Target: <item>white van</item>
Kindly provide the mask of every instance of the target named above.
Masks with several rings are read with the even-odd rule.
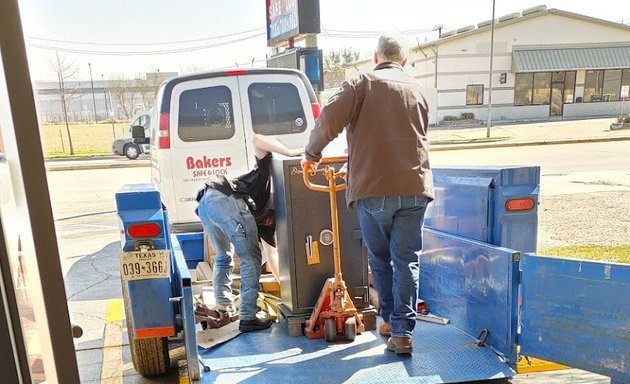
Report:
[[[202,230],[194,211],[197,206],[196,193],[211,174],[219,174],[235,177],[249,170],[255,163],[250,142],[254,132],[274,137],[289,147],[304,147],[320,110],[319,104],[310,82],[302,72],[289,69],[238,69],[177,77],[165,81],[158,90],[151,126],[151,151],[152,181],[157,185],[167,209],[172,231],[191,231]]]

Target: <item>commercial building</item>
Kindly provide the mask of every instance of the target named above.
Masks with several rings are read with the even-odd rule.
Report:
[[[407,70],[425,86],[431,110],[431,123],[435,124],[447,120],[469,119],[484,120],[488,118],[488,105],[490,82],[492,76],[491,107],[492,120],[551,119],[617,115],[630,112],[630,26],[560,10],[540,6],[499,17],[494,24],[494,50],[491,76],[490,71],[492,20],[444,32],[438,40],[420,44],[412,48]],[[359,70],[368,70],[373,65],[368,61],[358,64]]]
[[[152,108],[156,92],[161,82],[170,77],[178,76],[178,72],[147,72],[143,78],[129,79],[122,77],[114,78],[107,80],[84,80],[64,79],[63,84],[58,81],[35,81],[34,84],[36,104],[38,112],[39,121],[43,123],[64,122],[64,103],[69,122],[81,122],[111,120],[128,120],[138,111]]]

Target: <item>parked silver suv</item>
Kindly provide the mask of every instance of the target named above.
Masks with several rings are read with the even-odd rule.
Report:
[[[150,150],[150,143],[142,144],[136,143],[130,136],[129,138],[115,139],[112,144],[112,152],[117,155],[124,156],[131,160],[137,159],[141,154],[146,153],[148,154]],[[133,126],[140,126],[144,127],[146,137],[150,137],[151,111],[145,111],[137,114],[132,121],[133,121],[129,128],[130,133]]]

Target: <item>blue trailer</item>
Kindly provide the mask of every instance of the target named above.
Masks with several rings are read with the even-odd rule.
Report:
[[[424,232],[424,248],[420,260],[420,279],[419,294],[434,314],[450,319],[449,325],[418,322],[414,336],[414,352],[410,358],[403,359],[385,351],[385,340],[374,331],[361,334],[351,343],[330,344],[321,339],[291,336],[277,324],[264,331],[245,333],[226,343],[207,351],[199,350],[196,343],[190,270],[203,258],[203,233],[169,233],[167,213],[154,186],[149,184],[126,186],[116,196],[121,235],[121,277],[134,367],[143,375],[162,374],[168,369],[168,341],[178,337],[185,344],[189,378],[203,383],[220,382],[280,383],[290,381],[316,383],[349,382],[372,383],[448,383],[512,377],[521,354],[535,357],[609,376],[613,383],[630,383],[630,265],[541,256],[536,254],[537,214],[540,174],[539,167],[495,167],[491,168],[434,168],[436,198],[427,213]],[[200,370],[200,360],[208,370]]]

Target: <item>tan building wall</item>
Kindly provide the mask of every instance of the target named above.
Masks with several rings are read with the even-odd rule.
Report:
[[[531,46],[537,48],[553,45],[589,46],[630,42],[630,28],[608,22],[556,10],[549,10],[495,24],[492,82],[492,120],[544,119],[549,117],[549,105],[514,106],[514,95],[515,75],[512,71],[512,53],[514,47]],[[431,111],[430,118],[432,125],[441,122],[446,115],[459,117],[463,113],[473,113],[476,119],[483,120],[488,119],[488,99],[491,31],[489,27],[484,30],[473,30],[438,40],[432,44],[425,44],[412,50],[406,70],[420,81],[433,97],[429,97]],[[592,103],[566,104],[562,116],[569,117],[605,115],[615,115],[624,108],[630,111],[630,101]],[[484,85],[483,105],[466,105],[466,93],[467,85]],[[577,69],[574,99],[583,95],[585,75],[584,69]],[[374,66],[370,60],[355,65],[361,71],[369,70]],[[500,85],[499,80],[501,73],[506,73],[506,83]],[[349,68],[345,75],[355,73],[357,69]]]

